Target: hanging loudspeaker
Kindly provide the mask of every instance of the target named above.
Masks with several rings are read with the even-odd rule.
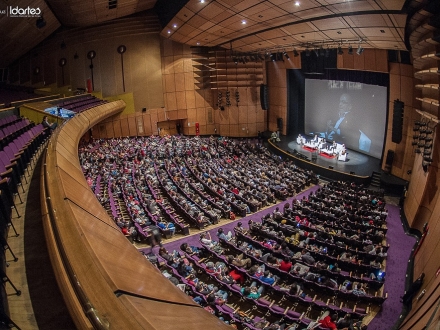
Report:
[[[267,85],[263,84],[261,84],[260,87],[260,103],[263,110],[268,110],[269,106],[268,105],[268,90]]]

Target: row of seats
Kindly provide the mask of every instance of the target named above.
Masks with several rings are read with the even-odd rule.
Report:
[[[3,230],[7,224],[11,224],[12,216],[12,211],[14,208],[18,216],[20,216],[15,204],[14,196],[17,196],[22,201],[19,191],[19,186],[24,193],[21,181],[24,180],[27,182],[27,176],[29,173],[29,168],[34,159],[41,145],[47,137],[44,127],[40,124],[32,127],[28,126],[28,130],[23,131],[20,135],[18,135],[8,144],[4,146],[0,153],[0,183],[1,201],[0,205],[1,215]]]

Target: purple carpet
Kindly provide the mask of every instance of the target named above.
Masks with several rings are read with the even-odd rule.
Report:
[[[412,249],[416,241],[414,237],[406,235],[400,219],[400,211],[398,206],[391,205],[387,205],[388,213],[387,225],[388,229],[386,237],[389,245],[386,268],[386,278],[383,291],[388,293],[388,297],[385,301],[381,310],[373,320],[368,327],[369,330],[390,330],[399,318],[403,306],[400,302],[400,296],[403,295],[405,288],[405,280],[408,263]]]
[[[390,330],[399,318],[402,309],[402,305],[399,301],[405,289],[405,279],[408,262],[412,249],[416,241],[414,237],[405,234],[400,218],[400,212],[399,207],[392,205],[387,205],[388,212],[387,227],[387,243],[391,245],[388,250],[388,254],[386,268],[386,278],[383,291],[388,293],[388,298],[384,303],[381,310],[368,326],[368,330]],[[293,199],[300,199],[304,196],[308,196],[311,192],[315,192],[320,186],[314,186],[303,192],[282,202],[238,220],[228,222],[221,226],[225,232],[232,231],[238,221],[243,222],[244,227],[247,227],[248,220],[261,221],[261,218],[268,213],[273,212],[278,205],[282,210],[282,207],[287,202],[291,203]],[[191,245],[200,246],[199,235],[192,235],[164,245],[168,251],[179,250],[180,245],[185,242]],[[218,227],[208,231],[215,241]],[[150,252],[151,248],[145,248],[144,252]]]

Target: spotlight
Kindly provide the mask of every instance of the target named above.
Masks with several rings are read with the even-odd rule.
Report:
[[[317,48],[315,48],[314,51],[316,55],[316,57],[319,57],[319,49]]]
[[[310,49],[307,48],[305,52],[306,52],[306,56],[309,57],[310,55]]]
[[[363,53],[364,49],[365,48],[361,47],[360,43],[359,45],[356,52],[358,54],[356,55],[361,55]]]
[[[258,54],[259,59],[263,61],[266,59],[260,54]]]
[[[284,50],[283,55],[287,58],[285,59],[290,60],[290,58],[287,52],[285,51]]]
[[[353,50],[351,45],[349,45],[348,49],[348,53],[349,55],[353,55]]]
[[[342,47],[340,46],[338,46],[338,55],[342,55],[343,53]]]
[[[233,59],[233,60],[236,65],[238,64],[238,60],[235,56]]]
[[[299,55],[298,51],[295,49],[293,51],[294,57],[298,57]]]

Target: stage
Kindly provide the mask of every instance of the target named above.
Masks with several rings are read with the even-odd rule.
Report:
[[[377,172],[381,173],[381,164],[380,159],[375,158],[350,149],[346,149],[347,155],[346,161],[340,161],[337,156],[333,157],[314,151],[297,144],[296,140],[297,136],[280,136],[281,141],[276,143],[269,140],[269,146],[271,150],[281,156],[287,156],[301,163],[300,166],[307,169],[312,170],[323,177],[335,180],[347,180],[365,184],[369,184],[373,172]]]

